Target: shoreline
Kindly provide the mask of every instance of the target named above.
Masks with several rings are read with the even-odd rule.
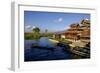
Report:
[[[49,39],[49,41],[52,41],[54,43],[59,43],[59,41],[53,39]]]

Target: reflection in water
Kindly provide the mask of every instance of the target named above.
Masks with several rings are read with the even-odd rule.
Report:
[[[50,39],[47,37],[42,37],[38,42],[38,43],[40,46],[44,46],[53,47],[54,45],[54,43],[48,40]]]
[[[35,61],[50,60],[56,60],[67,59],[71,59],[74,58],[72,59],[76,58],[74,59],[79,58],[81,58],[79,56],[75,55],[74,55],[68,51],[63,50],[66,48],[62,47],[56,46],[55,45],[53,42],[49,41],[48,37],[43,37],[39,40],[25,40],[24,46],[25,44],[24,48],[25,46],[25,50],[24,53],[25,51],[24,56],[24,60],[27,61]],[[40,46],[54,47],[56,49],[52,50],[49,50],[45,48],[44,49],[36,48],[30,48],[30,46],[32,43],[36,43]]]

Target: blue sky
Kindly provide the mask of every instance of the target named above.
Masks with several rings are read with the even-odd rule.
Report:
[[[25,31],[29,31],[28,32],[32,31],[33,28],[38,27],[40,28],[41,32],[44,32],[46,28],[47,30],[48,28],[48,32],[53,32],[66,30],[69,26],[70,24],[74,23],[78,23],[83,19],[90,19],[90,14],[78,13],[68,13],[54,12],[46,12],[32,11],[24,11],[24,19]]]

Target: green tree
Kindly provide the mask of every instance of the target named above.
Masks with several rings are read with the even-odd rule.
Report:
[[[40,39],[40,30],[37,26],[36,28],[33,28],[33,39],[37,39],[35,40]]]
[[[41,30],[37,27],[35,28],[33,28],[33,33],[39,33],[40,31]]]

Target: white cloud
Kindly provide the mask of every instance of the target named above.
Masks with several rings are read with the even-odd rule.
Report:
[[[57,19],[56,18],[55,22],[62,22],[63,20],[63,18],[61,17]]]
[[[70,28],[70,24],[67,24],[64,28],[64,30],[66,30]]]
[[[58,21],[61,22],[63,21],[63,18],[59,18]]]
[[[35,26],[29,25],[25,25],[25,32],[31,32],[33,28],[37,27]]]
[[[31,25],[27,25],[26,24],[25,29],[27,29],[31,28]]]
[[[32,26],[31,30],[32,29],[37,27],[36,26]]]

